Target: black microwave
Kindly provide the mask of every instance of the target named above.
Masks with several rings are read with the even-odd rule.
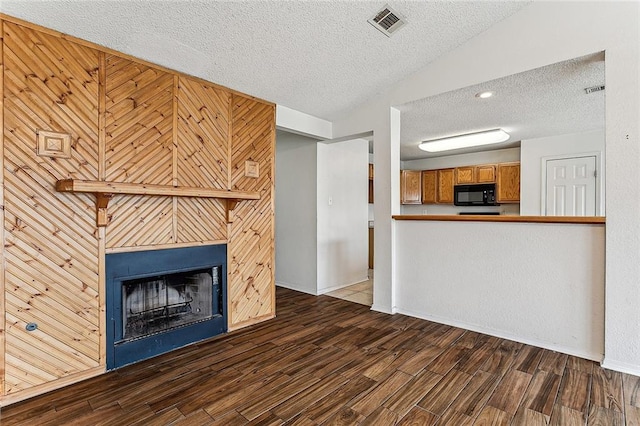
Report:
[[[456,185],[454,187],[454,205],[459,206],[489,206],[498,205],[496,201],[496,186],[494,182],[490,184]]]

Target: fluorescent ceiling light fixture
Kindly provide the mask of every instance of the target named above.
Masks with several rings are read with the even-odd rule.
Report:
[[[424,151],[431,152],[437,152],[485,145],[498,143],[506,141],[509,139],[510,135],[501,129],[493,129],[491,130],[449,137],[426,141],[419,144],[419,148]]]

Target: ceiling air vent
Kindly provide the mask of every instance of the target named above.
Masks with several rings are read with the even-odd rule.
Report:
[[[406,24],[406,18],[394,10],[389,6],[385,4],[384,8],[367,21],[372,25],[388,37],[389,37]]]

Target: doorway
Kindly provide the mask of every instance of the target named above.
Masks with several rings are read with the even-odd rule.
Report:
[[[598,175],[598,157],[594,154],[580,156],[553,158],[547,158],[543,160],[545,164],[545,179],[543,199],[545,216],[593,216],[597,215],[598,187],[597,181]]]

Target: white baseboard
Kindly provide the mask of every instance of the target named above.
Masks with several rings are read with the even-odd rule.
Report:
[[[359,279],[353,282],[347,283],[325,288],[318,290],[318,295],[324,294],[350,286],[356,284],[366,281],[368,281],[368,279],[365,275],[365,278]]]
[[[292,284],[283,282],[276,281],[276,286],[278,286],[292,290],[314,295],[321,295],[350,286],[356,284],[369,280],[365,276],[365,278],[359,279],[353,282],[349,283],[342,284],[319,290],[315,293],[304,289],[299,288],[296,284]]]
[[[375,304],[371,306],[371,310],[374,311],[392,315],[396,313],[396,310],[387,306],[383,306]]]
[[[505,339],[514,341],[558,352],[598,362],[602,362],[603,354],[594,352],[582,351],[549,342],[525,338],[505,332],[462,322],[446,318],[423,314],[399,308],[396,309],[398,313],[438,323],[452,326]]]
[[[276,286],[277,286],[304,293],[309,294],[316,296],[317,295],[316,293],[301,289],[297,287],[293,284],[290,284],[276,281]]]
[[[631,364],[614,360],[610,360],[605,357],[605,358],[601,364],[602,367],[612,370],[636,376],[640,376],[640,365],[636,364]]]

